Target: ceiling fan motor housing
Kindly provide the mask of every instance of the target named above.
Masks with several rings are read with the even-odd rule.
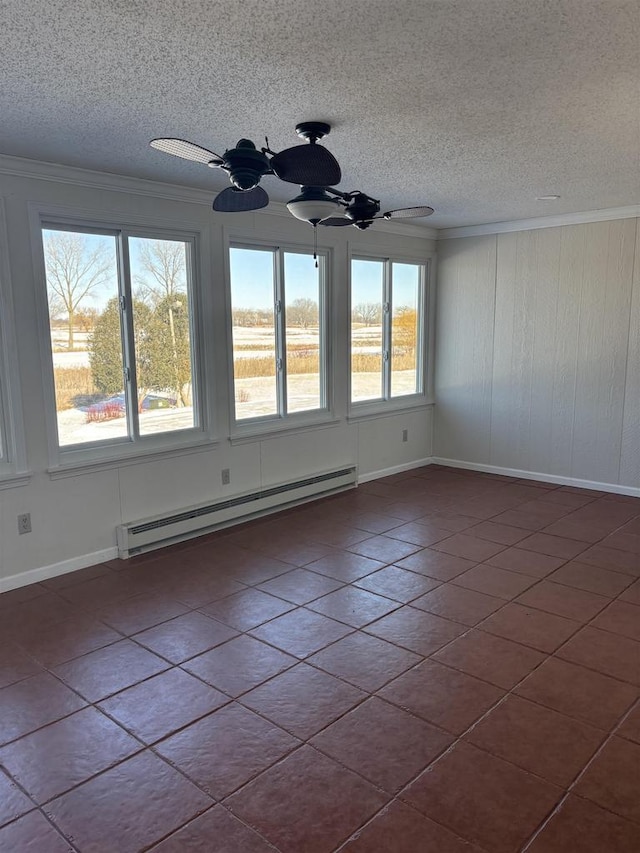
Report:
[[[380,202],[362,193],[356,193],[354,197],[344,212],[345,216],[353,221],[356,226],[361,230],[367,229],[380,210]]]
[[[262,176],[271,170],[269,159],[266,155],[257,149],[252,141],[247,139],[240,139],[235,148],[225,152],[223,159],[224,163],[223,167],[228,173],[231,181],[239,190],[249,190],[257,186]]]

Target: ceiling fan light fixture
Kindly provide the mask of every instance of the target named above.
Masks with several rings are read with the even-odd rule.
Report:
[[[320,187],[302,187],[302,192],[296,197],[287,203],[287,209],[293,216],[314,226],[324,219],[334,216],[341,210],[341,204],[333,198]]]

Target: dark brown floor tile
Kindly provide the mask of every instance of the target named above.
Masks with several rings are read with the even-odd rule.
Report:
[[[623,530],[618,530],[605,538],[602,542],[603,546],[608,547],[615,548],[619,550],[627,551],[640,557],[640,535],[635,533],[630,532]]]
[[[573,520],[570,516],[554,522],[543,529],[545,533],[559,537],[577,540],[582,543],[587,547],[590,543],[598,542],[608,532],[608,528],[604,527],[600,527],[589,521],[583,520]]]
[[[98,577],[107,576],[111,575],[112,569],[105,562],[82,569],[74,571],[45,580],[41,582],[42,587],[53,591],[57,591],[62,589],[88,580],[92,580]]]
[[[34,628],[29,635],[20,638],[20,643],[24,649],[46,667],[51,667],[114,643],[122,639],[121,634],[90,616],[80,615],[55,624],[45,624],[40,629]]]
[[[447,538],[451,535],[451,531],[445,528],[438,527],[436,524],[422,521],[413,521],[389,530],[386,535],[391,538],[424,547],[431,545],[443,539]]]
[[[339,581],[306,569],[296,569],[260,585],[259,589],[290,602],[300,605],[310,602],[317,598],[340,588],[343,585]]]
[[[348,548],[356,554],[374,559],[385,564],[397,562],[415,552],[420,550],[420,546],[410,543],[404,542],[380,535],[372,537]]]
[[[483,521],[466,530],[467,535],[475,537],[507,546],[511,546],[528,536],[527,531],[520,528],[511,526],[490,521]]]
[[[247,631],[293,609],[294,605],[254,588],[250,588],[206,605],[202,608],[203,612],[228,625],[240,631]]]
[[[342,717],[312,739],[312,744],[322,751],[389,793],[395,793],[419,773],[453,742],[453,737],[399,708],[373,697]]]
[[[454,832],[494,853],[512,853],[520,848],[558,801],[562,793],[560,789],[506,762],[468,744],[460,742],[416,779],[402,795],[405,800],[425,814],[450,828]]]
[[[28,678],[0,690],[0,743],[6,743],[42,727],[74,712],[86,705],[84,700],[49,673],[43,673]]]
[[[291,570],[291,564],[284,561],[279,560],[260,554],[246,552],[247,556],[240,564],[234,564],[229,574],[238,584],[257,585]],[[228,592],[228,595],[241,591],[242,587],[236,590]],[[204,606],[203,604],[197,606]]]
[[[640,745],[613,736],[606,744],[586,770],[573,789],[575,793],[625,818],[640,824],[640,800],[638,796],[640,776]]]
[[[298,567],[302,567],[321,558],[332,550],[331,546],[314,543],[302,539],[296,540],[291,536],[285,534],[285,539],[281,542],[275,542],[271,554],[274,558]]]
[[[308,662],[369,692],[374,691],[421,660],[419,656],[409,651],[362,632],[356,632],[308,658]]]
[[[156,626],[134,636],[135,641],[175,664],[180,663],[223,643],[237,635],[237,631],[211,617],[198,612],[190,612]]]
[[[358,689],[318,669],[301,663],[253,690],[242,697],[242,703],[301,739],[307,739],[348,711],[365,698],[365,694]]]
[[[50,591],[42,584],[34,583],[13,589],[0,593],[0,611],[4,616],[7,610],[16,608],[19,605],[44,595]]]
[[[587,626],[573,637],[555,653],[558,657],[640,687],[640,643],[626,637]]]
[[[358,776],[308,746],[304,746],[250,783],[228,800],[228,805],[234,813],[254,827],[283,853],[329,853],[385,804],[386,797]]]
[[[613,598],[620,593],[631,584],[633,579],[629,576],[619,572],[611,571],[577,561],[570,561],[548,576],[549,581]]]
[[[185,663],[182,667],[227,694],[235,697],[255,687],[275,675],[298,663],[298,659],[268,645],[250,636],[241,635]]]
[[[122,729],[94,708],[85,708],[64,719],[49,725],[0,749],[0,761],[18,783],[29,792],[38,803],[42,803],[65,792],[128,757],[142,748],[141,744]]]
[[[550,520],[544,515],[526,510],[516,509],[514,510],[508,510],[495,516],[492,520],[497,523],[520,528],[524,531],[537,531],[541,530],[549,524]]]
[[[431,660],[427,660],[418,666],[402,675],[380,690],[379,695],[389,701],[455,734],[460,734],[464,731],[503,697],[504,691],[496,687]]]
[[[353,627],[360,628],[397,609],[400,603],[360,588],[349,586],[337,590],[310,603],[307,608]]]
[[[636,578],[640,578],[640,561],[636,555],[623,551],[597,544],[580,554],[580,562],[598,566],[603,568],[628,574]]]
[[[217,805],[179,830],[151,849],[150,853],[214,853],[249,853],[275,853],[275,849],[256,833],[238,820],[223,807]]]
[[[130,576],[122,573],[111,572],[107,575],[103,575],[59,590],[59,595],[76,608],[88,611],[94,611],[116,601],[121,601],[142,591],[139,585],[131,581]]]
[[[333,520],[324,523],[321,522],[316,525],[311,525],[304,531],[309,540],[341,548],[350,548],[367,539],[372,535],[365,531],[338,523]]]
[[[160,588],[162,592],[170,597],[175,597],[178,601],[191,608],[200,608],[214,601],[240,591],[245,588],[234,573],[233,578],[214,571],[187,574],[183,577],[174,577],[165,585]],[[288,565],[284,564],[289,569]]]
[[[349,552],[341,550],[308,564],[306,568],[343,582],[352,582],[380,569],[384,566],[384,562]]]
[[[506,570],[487,564],[483,564],[475,566],[454,579],[454,584],[505,600],[511,600],[535,583],[535,579],[529,576]]]
[[[545,577],[563,564],[567,558],[556,557],[533,551],[528,551],[518,547],[508,549],[490,558],[487,563],[494,566],[539,579]]]
[[[450,513],[445,510],[430,512],[420,520],[424,522],[432,522],[437,526],[448,530],[452,532],[461,532],[469,528],[478,524],[478,520],[474,517],[461,515],[452,510]]]
[[[34,803],[0,770],[0,827],[20,817],[34,808]]]
[[[640,704],[638,704],[625,719],[615,733],[621,736],[640,744]]]
[[[591,619],[610,602],[608,598],[585,591],[547,581],[541,581],[521,594],[517,599],[517,603],[580,622],[585,623]]]
[[[303,609],[298,609],[273,620],[255,629],[251,633],[255,636],[280,649],[299,658],[304,658],[314,653],[351,632],[351,628],[319,614]]]
[[[13,683],[28,677],[41,673],[44,669],[16,644],[9,640],[2,640],[0,643],[0,689]]]
[[[640,580],[636,581],[629,587],[620,595],[620,600],[621,600],[638,605],[640,605]]]
[[[188,612],[186,606],[165,596],[142,594],[110,605],[96,610],[96,617],[126,635],[131,635]]]
[[[469,844],[398,800],[395,800],[381,812],[363,829],[359,831],[340,849],[340,853],[479,853],[479,848]]]
[[[299,741],[286,732],[239,705],[233,703],[218,710],[156,745],[156,750],[212,796],[217,799],[223,798],[295,748]]]
[[[591,626],[605,630],[640,641],[640,606],[619,600],[613,602],[606,608],[592,621]]]
[[[47,805],[45,811],[66,836],[73,837],[75,846],[84,851],[101,851],[105,849],[105,839],[108,839],[108,849],[124,853],[135,853],[146,848],[209,807],[212,800],[180,774],[151,753],[145,752],[124,762],[83,784]]]
[[[168,663],[130,640],[123,640],[114,644],[58,666],[55,669],[56,674],[71,687],[76,690],[90,702],[96,702],[113,693],[118,692],[169,667]]]
[[[483,622],[479,627],[483,631],[530,647],[541,651],[550,653],[554,651],[581,627],[580,623],[536,609],[528,608],[514,602],[510,602]]]
[[[519,542],[518,548],[560,558],[566,560],[573,559],[589,546],[584,543],[574,540],[538,532],[531,535]]]
[[[29,637],[34,630],[40,630],[43,626],[61,622],[77,615],[77,609],[57,594],[46,590],[42,595],[38,595],[14,606],[3,608],[0,621],[0,635],[5,634],[6,638],[18,641],[23,637]]]
[[[112,696],[99,704],[101,708],[144,742],[152,743],[210,713],[229,701],[228,697],[178,668],[173,668]]]
[[[434,550],[439,550],[452,555],[478,562],[486,560],[504,549],[504,545],[477,538],[473,536],[462,533],[463,534],[456,534],[433,545]]]
[[[506,689],[510,689],[544,660],[545,656],[539,652],[508,640],[472,629],[468,633],[454,641],[434,655],[435,659],[442,663]]]
[[[515,689],[516,693],[533,701],[606,730],[611,730],[638,697],[640,690],[630,685],[601,674],[556,658],[549,658],[519,685]]]
[[[354,585],[402,603],[407,603],[421,595],[438,586],[440,582],[434,579],[391,565],[357,581]]]
[[[606,735],[600,730],[513,695],[509,696],[474,726],[464,738],[477,746],[524,769],[564,788],[568,787],[596,751]]]
[[[590,801],[570,795],[553,815],[527,849],[527,853],[606,853],[636,853],[640,846],[640,827],[613,814],[609,811],[600,808]]]
[[[428,656],[461,634],[465,629],[462,625],[421,610],[416,609],[409,606],[404,606],[374,623],[366,627],[365,631],[421,655]]]
[[[476,562],[427,548],[396,562],[397,566],[426,576],[441,581],[447,581],[451,580],[474,566]]]
[[[52,826],[40,812],[33,812],[0,829],[0,850],[10,853],[48,853],[72,853],[72,849],[66,841]]]
[[[450,620],[456,621],[468,626],[473,626],[504,605],[504,600],[487,595],[449,583],[442,585],[412,602],[412,606],[421,609]]]

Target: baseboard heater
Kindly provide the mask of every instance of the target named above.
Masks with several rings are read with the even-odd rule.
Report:
[[[312,475],[305,478],[226,499],[190,507],[173,513],[140,520],[116,527],[119,557],[123,559],[140,553],[188,539],[264,515],[286,507],[354,487],[357,481],[357,470],[354,466]]]

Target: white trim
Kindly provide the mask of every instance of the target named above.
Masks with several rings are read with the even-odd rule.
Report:
[[[63,575],[117,558],[118,554],[117,547],[113,546],[109,548],[72,558],[53,564],[19,573],[0,579],[0,593]]]
[[[0,154],[0,174],[25,178],[64,183],[89,188],[120,192],[174,201],[198,204],[211,208],[212,200],[218,189],[213,187],[209,190],[88,169],[49,162],[29,159]],[[407,224],[393,221],[381,220],[375,224],[375,229],[384,232],[427,239],[436,239],[437,229],[416,224]],[[265,210],[257,212],[260,217],[265,214],[293,218],[284,202],[271,202]]]
[[[364,483],[381,478],[387,477],[395,474],[400,473],[417,468],[424,467],[435,463],[436,460],[432,457],[427,457],[420,459],[383,469],[358,476],[358,485]]]
[[[578,478],[555,475],[542,472],[536,472],[450,459],[435,456],[431,458],[431,463],[450,467],[514,477],[521,479],[530,479],[554,484],[607,492],[634,497],[640,497],[640,488],[631,487],[617,484],[586,480]]]
[[[31,471],[0,476],[0,491],[26,485],[30,482],[32,475]]]
[[[283,418],[281,427],[273,426],[273,421],[269,422],[265,421],[262,427],[256,426],[255,421],[251,422],[254,429],[243,432],[239,430],[229,436],[229,442],[232,446],[260,442],[285,436],[295,435],[305,432],[314,431],[334,427],[342,423],[341,418],[329,416],[326,420],[317,420],[293,424],[287,418]]]
[[[444,228],[437,231],[437,240],[468,237],[546,228],[640,217],[640,204],[621,207],[569,213],[516,220],[489,223],[476,225]]]

